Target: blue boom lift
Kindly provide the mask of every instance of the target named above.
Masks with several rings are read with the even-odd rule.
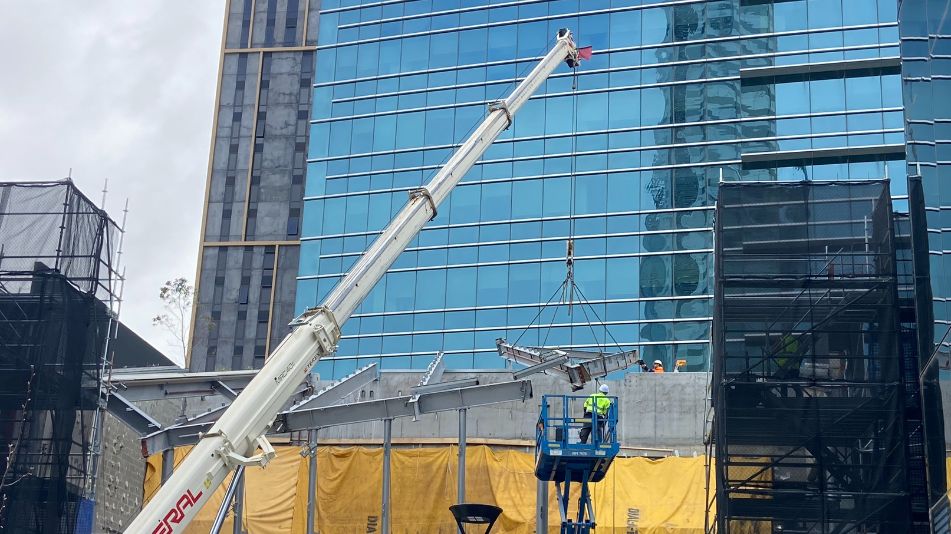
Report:
[[[595,409],[590,417],[585,417],[583,406],[587,396],[558,395],[545,395],[542,399],[541,411],[536,428],[536,460],[535,473],[538,480],[555,482],[561,521],[561,534],[590,534],[596,525],[593,505],[588,486],[588,482],[599,482],[604,478],[619,450],[617,435],[618,410],[617,397],[609,397],[611,404],[606,416],[599,416]],[[572,483],[581,484],[577,515],[574,519],[570,517],[569,506],[570,487]],[[591,430],[589,442],[581,444],[580,431],[588,425]]]

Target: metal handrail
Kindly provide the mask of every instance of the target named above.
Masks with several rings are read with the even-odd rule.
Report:
[[[582,416],[578,417],[571,414],[571,407],[575,405],[581,405],[592,396],[565,395],[545,395],[543,401],[536,431],[536,444],[540,445],[543,441],[547,443],[558,443],[561,448],[566,450],[598,448],[602,445],[617,445],[618,398],[614,396],[604,396],[612,401],[606,417],[600,416],[595,408],[590,418]],[[571,443],[569,431],[584,425],[590,422],[592,430],[590,444]],[[559,399],[561,403],[560,415],[552,415],[551,400]],[[552,429],[561,429],[561,439],[550,439],[548,432]],[[600,422],[604,422],[604,433],[596,431]]]

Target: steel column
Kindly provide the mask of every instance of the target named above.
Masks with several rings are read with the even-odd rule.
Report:
[[[390,463],[391,455],[392,427],[392,419],[384,419],[384,445],[383,468],[382,508],[381,529],[381,534],[390,534],[390,503],[391,467]]]
[[[234,498],[234,515],[233,534],[243,534],[246,532],[243,528],[243,509],[245,486],[245,481],[242,470],[240,478],[239,479]]]
[[[174,448],[170,448],[162,451],[162,463],[161,482],[164,484],[172,474],[174,470]]]
[[[466,457],[466,444],[467,432],[466,428],[467,416],[467,410],[463,408],[458,410],[459,428],[458,456],[457,497],[457,501],[460,505],[465,502]]]
[[[317,430],[313,429],[308,432],[308,452],[309,456],[308,463],[308,488],[307,511],[307,524],[306,533],[311,534],[315,533],[316,494],[317,472]]]
[[[549,485],[548,481],[537,480],[536,505],[536,534],[548,534],[548,497]]]
[[[244,466],[239,466],[235,471],[231,482],[228,487],[227,491],[215,518],[210,530],[210,534],[219,534],[236,491],[243,476],[244,470]]]

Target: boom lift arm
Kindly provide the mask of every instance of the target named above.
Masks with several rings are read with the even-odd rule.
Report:
[[[305,312],[292,323],[297,326],[277,347],[265,365],[179,466],[127,529],[128,533],[172,534],[183,531],[231,471],[240,466],[264,465],[276,454],[264,436],[283,406],[320,357],[334,352],[340,336],[340,326],[348,319],[395,260],[428,221],[435,217],[437,208],[502,131],[511,126],[512,118],[563,60],[574,66],[580,59],[570,31],[563,29],[558,32],[556,44],[506,99],[491,104],[486,118],[437,173],[427,185],[411,192],[409,201],[347,274],[320,305]]]

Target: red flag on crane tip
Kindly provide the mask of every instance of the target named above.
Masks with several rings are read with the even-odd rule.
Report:
[[[577,49],[577,53],[579,58],[585,60],[590,60],[593,54],[593,47],[591,46],[581,48]]]

